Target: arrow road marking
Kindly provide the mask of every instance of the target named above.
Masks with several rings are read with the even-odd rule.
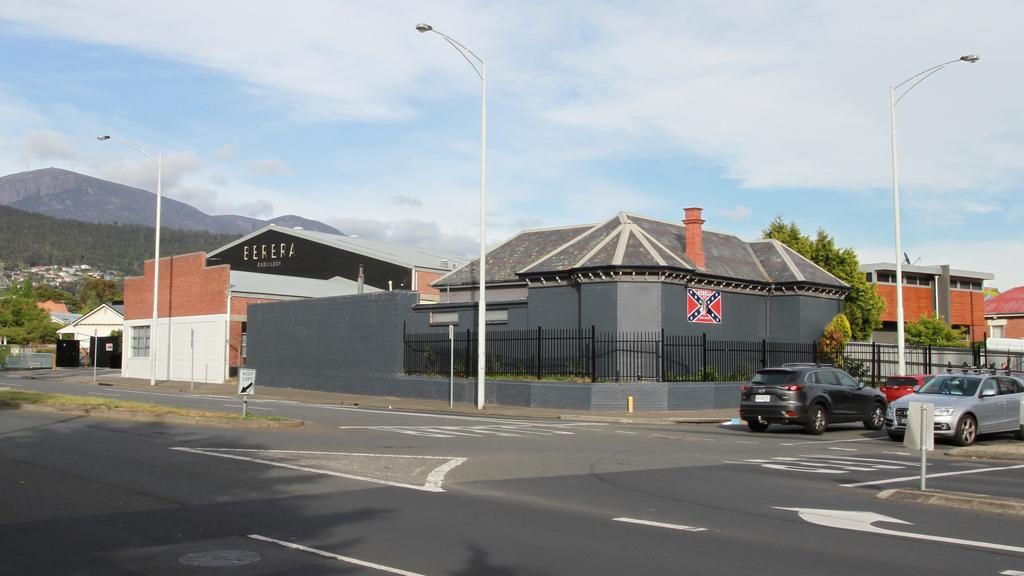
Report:
[[[797,512],[802,519],[814,524],[835,528],[928,541],[938,542],[1024,554],[1024,547],[1011,546],[987,542],[960,539],[891,530],[874,526],[875,522],[882,522],[907,525],[913,525],[908,522],[872,512],[797,508],[775,507],[777,509]]]

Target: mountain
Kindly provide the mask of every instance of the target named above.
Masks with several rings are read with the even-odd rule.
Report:
[[[28,212],[92,223],[135,224],[152,227],[155,213],[156,196],[151,192],[57,168],[46,168],[0,177],[0,204]],[[163,196],[161,206],[161,228],[201,231],[225,234],[244,235],[259,229],[271,223],[292,227],[299,226],[305,229],[341,235],[337,229],[317,221],[289,215],[266,221],[238,215],[209,215],[183,202]]]
[[[26,212],[0,205],[0,268],[16,269],[45,265],[67,266],[85,264],[104,271],[116,271],[130,275],[141,274],[143,261],[153,258],[154,234],[152,227],[143,225],[101,224],[88,223],[75,220],[65,220]],[[201,230],[177,230],[161,227],[161,257],[215,249],[238,239],[239,234],[217,234]]]

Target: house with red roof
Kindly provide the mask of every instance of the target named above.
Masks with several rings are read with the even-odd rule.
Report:
[[[985,301],[985,316],[990,338],[1007,338],[1024,339],[1024,286],[1018,286]]]

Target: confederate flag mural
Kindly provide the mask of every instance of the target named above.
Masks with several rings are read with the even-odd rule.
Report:
[[[696,289],[690,288],[687,292],[688,296],[687,301],[687,320],[690,322],[714,324],[720,324],[722,321],[722,301],[721,292],[716,290]]]

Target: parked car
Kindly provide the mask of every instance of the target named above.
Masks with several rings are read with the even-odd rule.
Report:
[[[924,374],[913,374],[915,375],[897,376],[891,376],[887,378],[885,382],[879,389],[890,403],[905,395],[912,393],[914,389],[927,383],[934,377],[934,375]]]
[[[752,431],[759,432],[766,430],[770,424],[799,424],[804,426],[805,432],[816,435],[824,432],[830,423],[861,421],[867,429],[882,429],[887,402],[884,395],[877,390],[867,387],[844,371],[833,367],[813,365],[785,365],[781,367],[758,370],[748,385],[742,386],[741,395],[740,416]]]
[[[886,431],[892,440],[902,441],[905,434],[909,403],[914,401],[934,404],[934,433],[936,437],[950,438],[956,445],[965,446],[973,444],[979,434],[1015,431],[1018,439],[1024,440],[1020,424],[1020,405],[1024,398],[1024,382],[1012,376],[974,370],[938,375],[914,393],[903,397],[890,404],[885,417]]]

